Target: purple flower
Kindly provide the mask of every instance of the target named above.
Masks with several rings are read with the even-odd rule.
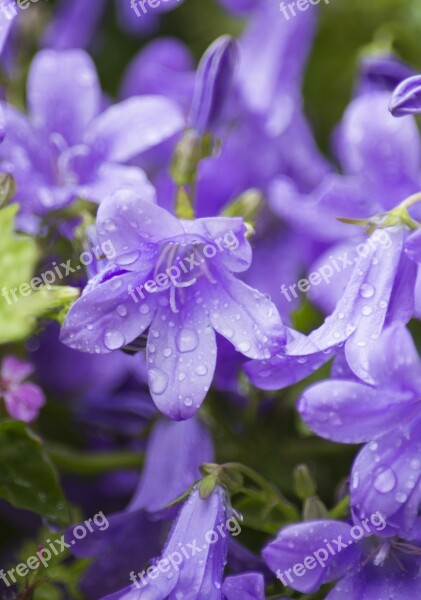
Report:
[[[359,79],[357,89],[357,95],[368,94],[379,91],[385,91],[390,92],[394,90],[396,86],[409,77],[414,74],[413,70],[404,63],[396,58],[393,54],[382,53],[364,56],[360,64],[360,68]]]
[[[95,559],[85,572],[81,582],[82,591],[90,598],[97,598],[116,591],[127,584],[129,573],[133,570],[137,572],[161,551],[160,543],[168,522],[177,512],[176,506],[167,510],[167,505],[186,491],[200,476],[199,465],[213,460],[213,450],[209,432],[195,417],[181,423],[164,420],[158,422],[149,439],[145,455],[146,461],[136,492],[125,511],[108,516],[109,526],[106,532],[97,531],[72,545],[73,555]]]
[[[13,356],[8,356],[3,359],[0,372],[0,396],[4,401],[6,410],[12,418],[28,422],[32,421],[37,417],[40,410],[45,402],[45,397],[41,389],[36,385],[25,381],[33,372],[33,367],[29,362],[21,360]]]
[[[334,587],[326,596],[326,600],[369,600],[389,599],[404,600],[412,597],[417,598],[421,593],[420,559],[421,551],[421,542],[411,543],[397,537],[386,536],[383,532],[385,521],[380,512],[376,511],[363,523],[356,521],[352,524],[331,520],[313,521],[291,525],[280,531],[276,539],[263,550],[263,555],[267,563],[283,584],[303,593],[314,593],[325,583],[337,581]]]
[[[390,105],[390,110],[395,117],[400,117],[408,115],[417,114],[421,112],[421,76],[418,75],[407,79],[398,86],[393,95]]]
[[[240,575],[228,577],[225,580],[222,588],[223,598],[226,600],[265,600],[265,585],[263,575],[259,573],[245,573]]]
[[[203,56],[198,68],[189,120],[189,124],[201,134],[214,129],[217,125],[225,106],[228,95],[233,83],[234,70],[237,60],[237,50],[235,41],[230,36],[222,36],[211,45]]]
[[[368,385],[355,379],[337,380],[333,379],[316,384],[305,391],[299,403],[299,411],[304,420],[318,435],[338,442],[351,443],[368,443],[360,452],[353,466],[351,477],[351,499],[353,508],[361,519],[378,510],[382,512],[389,527],[401,535],[408,535],[415,527],[420,531],[421,521],[418,515],[421,498],[421,421],[420,417],[421,377],[421,362],[408,331],[401,325],[395,325],[384,332],[380,339],[372,346],[369,359],[369,371],[374,385]]]
[[[41,216],[52,210],[64,207],[79,196],[98,203],[114,190],[126,187],[148,190],[153,194],[143,172],[139,168],[124,165],[129,159],[167,139],[183,127],[183,119],[179,110],[170,100],[159,96],[150,96],[131,98],[100,113],[101,91],[95,68],[89,55],[80,50],[58,52],[46,50],[36,55],[29,74],[27,94],[30,118],[24,116],[10,105],[3,103],[7,127],[6,138],[0,148],[1,167],[15,175],[18,187],[16,201],[20,203],[23,214]]]
[[[71,347],[85,352],[108,353],[132,342],[148,329],[147,348],[148,376],[152,396],[159,409],[172,419],[186,419],[194,414],[202,402],[211,384],[216,362],[215,330],[229,340],[239,352],[250,358],[268,358],[282,346],[285,334],[278,312],[268,298],[238,280],[234,275],[247,269],[251,261],[251,248],[245,236],[246,228],[242,219],[217,217],[192,221],[180,221],[167,211],[127,191],[118,193],[101,204],[98,213],[97,225],[98,239],[110,239],[116,251],[115,264],[90,281],[82,297],[71,308],[61,332],[61,340]]]
[[[152,597],[156,600],[163,600],[174,597],[188,597],[192,600],[198,600],[204,598],[208,600],[222,600],[221,588],[228,547],[230,528],[236,521],[227,505],[226,492],[218,486],[209,498],[201,500],[197,487],[192,493],[182,508],[169,536],[160,558],[152,567],[139,573],[130,573],[134,584],[118,593],[109,596],[106,600],[140,600]]]
[[[11,10],[9,0],[0,0],[0,55],[3,50],[8,38],[10,30],[17,15],[17,10]]]

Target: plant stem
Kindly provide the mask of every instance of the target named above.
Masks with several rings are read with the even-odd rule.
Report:
[[[66,447],[54,444],[47,444],[46,449],[53,463],[62,471],[84,476],[97,475],[116,470],[123,469],[141,469],[143,462],[143,457],[140,453],[131,452],[93,453],[87,454],[70,449]]]

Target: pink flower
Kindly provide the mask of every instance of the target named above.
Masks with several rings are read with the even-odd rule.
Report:
[[[40,387],[32,383],[23,382],[33,371],[33,367],[29,362],[23,361],[13,356],[6,356],[3,361],[0,372],[0,398],[4,399],[6,410],[12,418],[28,422],[34,420],[38,415],[40,408],[45,404],[45,397]]]

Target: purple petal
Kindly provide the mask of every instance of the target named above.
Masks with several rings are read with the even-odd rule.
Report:
[[[413,70],[404,63],[391,54],[381,54],[377,54],[364,56],[361,61],[357,95],[379,91],[385,91],[392,92],[398,84],[413,74]]]
[[[298,409],[303,419],[312,430],[322,437],[335,441],[346,443],[359,443],[376,439],[394,430],[396,424],[404,420],[409,412],[416,413],[417,403],[411,396],[385,389],[380,390],[361,383],[338,380],[330,380],[313,385],[305,391],[299,402]],[[365,416],[361,420],[362,411]]]
[[[161,307],[158,311],[149,331],[147,350],[149,383],[152,396],[158,408],[169,418],[179,420],[187,419],[196,413],[211,385],[216,363],[216,344],[215,335],[208,318],[201,306],[196,304],[195,300],[187,295],[186,304],[179,313],[171,313],[168,306]]]
[[[231,342],[239,352],[250,358],[257,359],[268,359],[284,346],[286,339],[285,329],[275,305],[271,302],[269,298],[238,280],[229,273],[220,273],[216,284],[206,284],[205,305],[209,313],[210,321],[215,330]]]
[[[241,597],[241,600],[265,600],[265,584],[263,575],[260,573],[247,573],[235,576],[227,577],[224,582],[222,590],[225,600],[237,600]]]
[[[421,579],[417,573],[409,573],[396,564],[394,560],[390,560],[382,566],[378,566],[370,565],[356,572],[349,575],[336,585],[334,589],[326,596],[326,600],[368,600],[386,599],[401,600],[407,600],[411,598],[418,598],[421,593]]]
[[[45,44],[56,49],[63,49],[85,47],[91,42],[96,28],[104,11],[107,0],[97,0],[94,2],[86,2],[86,0],[61,0],[58,8],[55,17],[48,28],[45,37]]]
[[[417,263],[421,263],[421,229],[411,234],[406,241],[405,246],[405,251],[411,259]]]
[[[92,122],[85,135],[85,143],[93,148],[98,155],[111,162],[124,162],[159,144],[181,130],[184,125],[184,119],[179,108],[173,101],[162,96],[144,96],[131,98],[109,108]]]
[[[209,432],[196,418],[181,422],[162,420],[155,427],[148,443],[146,454],[146,463],[137,489],[129,506],[129,510],[136,510],[142,508],[150,512],[157,512],[162,510],[171,502],[187,490],[196,480],[200,479],[199,466],[203,463],[213,461],[213,450]]]
[[[9,355],[4,358],[2,364],[0,374],[2,379],[7,381],[8,383],[17,384],[21,382],[28,377],[34,371],[34,367],[30,362],[21,360],[15,357]]]
[[[408,423],[397,423],[395,429],[386,436],[365,446],[356,458],[352,471],[351,502],[356,513],[360,519],[379,511],[383,516],[389,528],[395,527],[405,537],[414,525],[418,517],[419,505],[421,501],[421,438],[419,434],[420,424],[420,419],[408,413]]]
[[[94,63],[88,54],[81,50],[58,51],[44,50],[36,55],[31,67],[28,79],[28,106],[34,124],[48,138],[53,134],[59,134],[69,146],[81,143],[86,128],[98,113],[100,107],[101,91]]]
[[[129,285],[134,289],[139,282],[139,273],[134,272],[116,276],[98,285],[86,293],[78,300],[73,305],[67,316],[60,335],[60,340],[71,348],[90,353],[108,353],[124,346],[140,336],[149,326],[154,316],[155,307],[150,299],[145,300],[139,308],[128,293]]]
[[[326,521],[313,521],[291,525],[281,530],[276,539],[263,549],[263,556],[273,573],[281,580],[283,584],[303,593],[310,593],[315,591],[324,583],[335,580],[340,577],[357,562],[359,555],[359,549],[357,545],[350,545],[345,549],[333,556],[324,546],[324,541],[339,540],[339,536],[342,542],[347,543],[352,540],[350,531],[352,526],[342,522],[325,520]],[[304,568],[304,561],[323,548],[325,553],[319,552],[320,560],[306,561],[313,566]],[[298,577],[293,569],[296,564],[302,565],[303,569],[295,569],[301,573]]]
[[[159,38],[146,45],[130,64],[123,80],[121,94],[123,98],[153,94],[158,94],[174,100],[186,113],[190,105],[193,92],[194,80],[194,64],[189,50],[180,40],[173,38]]]
[[[413,114],[418,114],[421,110],[421,75],[418,75],[405,80],[401,83],[394,92],[390,105],[390,111],[394,117],[400,117]]]
[[[98,203],[99,204],[109,197],[114,195],[118,192],[124,190],[128,190],[137,195],[141,195],[145,199],[149,197],[151,201],[155,201],[155,192],[152,186],[147,179],[145,173],[140,168],[136,167],[107,163],[101,164],[92,181],[86,183],[82,183],[77,188],[77,192],[78,196]]]
[[[130,191],[121,191],[106,199],[99,207],[97,218],[97,232],[99,241],[103,243],[108,240],[112,245],[116,253],[115,262],[123,267],[129,266],[131,270],[137,270],[140,281],[141,273],[148,274],[156,262],[159,244],[172,240],[176,237],[184,235],[184,231],[179,221],[171,214],[153,203],[154,198],[153,189],[146,184],[141,192],[141,196]]]
[[[407,119],[400,122],[393,118],[388,111],[389,94],[379,92],[356,98],[348,107],[339,130],[337,142],[340,159],[346,172],[350,175],[362,177],[362,183],[377,202],[386,209],[390,209],[419,189],[419,176],[421,165],[421,144],[418,130],[414,119]]]
[[[0,3],[1,14],[0,23],[0,53],[2,52],[7,40],[10,31],[14,21],[17,15],[17,11],[10,10],[10,4],[8,0],[1,0]]]
[[[221,36],[207,49],[198,67],[189,120],[190,125],[202,134],[215,128],[221,116],[233,84],[234,72],[237,61],[237,49],[235,40],[229,36]]]
[[[7,411],[11,417],[26,422],[30,422],[37,417],[40,409],[45,403],[45,398],[43,392],[38,386],[31,383],[24,383],[13,389],[9,390],[4,396]]]

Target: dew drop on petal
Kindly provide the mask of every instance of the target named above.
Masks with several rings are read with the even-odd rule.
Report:
[[[366,298],[370,298],[374,296],[375,290],[374,286],[368,283],[365,283],[361,285],[359,292],[361,297]]]
[[[395,488],[397,481],[395,473],[389,468],[381,471],[378,473],[375,479],[374,484],[375,489],[381,493],[387,493],[391,491]]]
[[[116,311],[119,316],[124,317],[126,316],[128,311],[127,310],[126,306],[123,304],[121,304],[117,306]]]
[[[153,394],[159,395],[165,392],[167,388],[168,384],[168,375],[161,370],[156,368],[149,369],[149,375],[150,387]]]
[[[124,337],[122,333],[116,330],[107,330],[104,336],[104,344],[108,350],[115,350],[119,348],[124,345],[125,341]]]
[[[184,328],[177,334],[176,341],[177,347],[181,353],[188,352],[192,352],[198,347],[199,341],[198,337],[195,331],[191,329]]]

